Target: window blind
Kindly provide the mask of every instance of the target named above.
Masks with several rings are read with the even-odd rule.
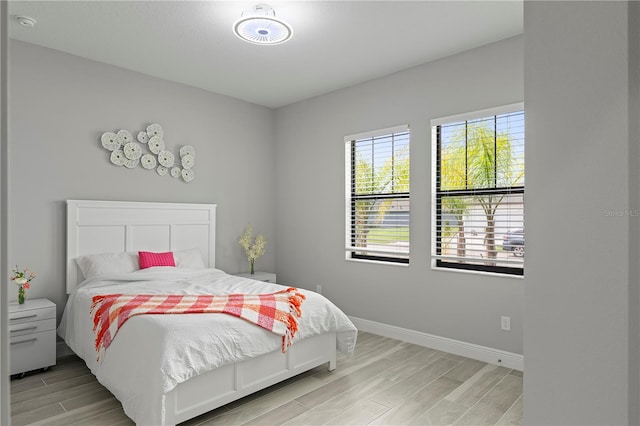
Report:
[[[410,195],[409,180],[410,158],[410,136],[408,125],[394,128],[345,138],[347,163],[346,182],[347,199],[346,206],[346,250],[347,258],[409,263]]]
[[[522,275],[524,270],[524,190],[525,186],[524,163],[524,111],[515,111],[459,121],[441,123],[433,127],[435,141],[434,206],[434,221],[432,253],[436,266]]]

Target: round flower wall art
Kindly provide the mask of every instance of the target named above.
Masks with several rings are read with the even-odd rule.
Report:
[[[193,181],[195,177],[193,169],[195,162],[195,148],[190,145],[183,145],[176,156],[167,146],[164,139],[165,133],[161,125],[157,123],[151,123],[142,130],[133,133],[125,129],[121,129],[114,132],[108,131],[101,134],[100,143],[102,147],[109,152],[109,160],[113,165],[131,169],[141,166],[145,170],[155,170],[158,177],[167,175],[187,183]]]

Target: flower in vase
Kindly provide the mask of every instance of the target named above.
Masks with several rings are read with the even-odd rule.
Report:
[[[34,272],[29,270],[29,268],[25,268],[20,270],[17,265],[12,272],[10,279],[16,283],[19,287],[18,292],[18,300],[20,304],[24,303],[25,297],[25,290],[30,288],[30,283],[36,276]]]
[[[262,234],[258,234],[253,240],[253,231],[251,225],[247,225],[244,233],[241,237],[239,241],[240,246],[244,249],[245,253],[250,264],[250,273],[253,274],[254,272],[254,266],[255,260],[261,256],[265,253],[266,240]]]

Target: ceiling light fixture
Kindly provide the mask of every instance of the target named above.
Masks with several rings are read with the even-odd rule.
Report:
[[[234,32],[239,38],[250,43],[264,45],[272,45],[284,43],[291,38],[293,30],[287,23],[275,18],[275,11],[269,5],[263,4],[257,4],[253,10],[243,12],[240,19],[233,26]]]

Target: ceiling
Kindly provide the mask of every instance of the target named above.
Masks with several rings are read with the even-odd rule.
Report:
[[[274,1],[266,2],[275,9],[276,16],[293,26],[293,38],[286,43],[272,46],[253,45],[242,41],[233,34],[232,26],[244,10],[251,10],[258,2],[235,1],[40,1],[13,0],[9,4],[9,34],[11,38],[39,45],[274,108],[333,91],[522,33],[523,29],[523,2],[519,1]],[[22,27],[14,18],[19,15],[26,15],[38,21],[33,28]]]

